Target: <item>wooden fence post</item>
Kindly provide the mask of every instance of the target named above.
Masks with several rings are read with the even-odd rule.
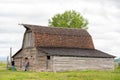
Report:
[[[7,62],[6,67],[8,70],[9,64],[9,56],[7,56]]]
[[[12,58],[12,46],[10,49],[10,64],[11,66]]]

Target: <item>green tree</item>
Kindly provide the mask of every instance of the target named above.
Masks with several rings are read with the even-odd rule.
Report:
[[[87,24],[88,26],[88,20],[84,18],[83,17],[80,13],[73,10],[69,10],[71,11],[65,11],[65,12],[61,14],[57,14],[50,19],[49,18],[49,22],[48,25],[54,27],[58,27],[71,28],[75,28],[88,29]]]

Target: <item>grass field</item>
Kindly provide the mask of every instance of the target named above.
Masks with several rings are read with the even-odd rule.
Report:
[[[0,80],[120,80],[120,69],[117,69],[117,68],[113,71],[100,71],[92,70],[78,71],[62,72],[55,72],[57,73],[53,72],[26,72],[20,71],[22,72],[17,71],[13,71],[7,70],[6,71],[5,66],[4,64],[0,64]]]

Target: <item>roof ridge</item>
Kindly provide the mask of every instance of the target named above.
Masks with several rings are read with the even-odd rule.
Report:
[[[77,28],[67,28],[59,27],[47,26],[36,25],[28,24],[20,24],[18,25],[22,25],[26,28],[27,27],[34,27],[32,26],[37,27],[42,27],[47,28],[58,29],[62,29],[75,30],[82,30],[86,31],[88,30]]]
[[[78,28],[73,29],[75,28],[58,28],[54,27],[42,26],[36,25],[24,24],[20,24],[22,25],[27,29],[25,30],[29,30],[36,33],[41,33],[45,34],[43,33],[47,34],[51,34],[60,35],[64,35],[77,36],[90,36],[90,35],[87,31],[83,29],[78,29],[80,28],[76,29]]]

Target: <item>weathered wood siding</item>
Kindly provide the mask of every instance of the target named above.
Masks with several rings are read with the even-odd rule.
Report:
[[[34,42],[34,37],[31,35],[33,35],[32,32],[25,32],[24,37],[23,44],[23,48],[33,47],[34,43],[33,40]]]
[[[37,57],[36,66],[36,71],[46,71],[46,57],[44,56],[39,56]]]
[[[36,48],[28,48],[24,50],[23,59],[23,66],[24,64],[25,59],[24,61],[24,59],[27,57],[29,61],[29,69],[30,71],[34,71],[36,68],[36,50],[37,52]]]
[[[26,48],[26,49],[24,49],[20,53],[17,54],[14,58],[14,61],[15,61],[15,67],[17,70],[23,70],[23,67],[25,62],[25,59],[27,57],[29,61],[29,69],[30,71],[35,71],[36,70],[36,48]],[[20,54],[18,55],[18,54]],[[19,56],[19,55],[21,55]]]
[[[14,58],[15,63],[15,67],[17,70],[21,70],[23,66],[22,61],[22,57],[23,51],[20,51]]]
[[[38,51],[36,58],[37,62],[36,60],[36,71],[52,71],[52,59],[51,59],[53,57],[49,56],[50,58],[50,59],[48,59],[46,54],[43,52],[39,50]]]
[[[36,61],[37,59],[36,64],[36,71],[46,71],[46,56],[44,52],[38,50],[37,54],[36,55]]]
[[[81,57],[66,57],[58,56],[54,56],[53,59],[53,68],[54,70],[52,71],[63,71],[70,70],[68,71],[73,70],[77,70],[92,69],[99,69],[97,70],[101,69],[100,70],[110,69],[114,69],[114,65],[113,58],[87,58],[83,57],[85,58]]]

